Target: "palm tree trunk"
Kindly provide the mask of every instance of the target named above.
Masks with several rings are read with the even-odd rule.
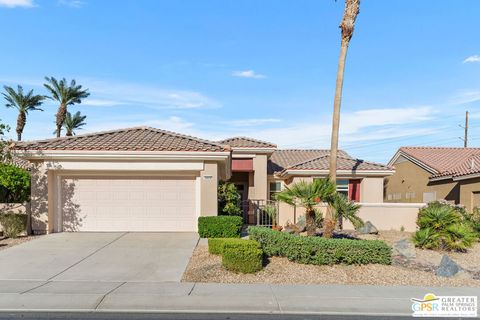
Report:
[[[315,215],[315,211],[312,209],[306,209],[306,215],[305,213],[306,223],[306,231],[308,236],[314,236],[316,233]]]
[[[63,123],[64,123],[67,111],[67,106],[63,104],[62,103],[59,107],[59,108],[56,115],[56,132],[57,138],[61,136],[61,132]]]
[[[67,129],[66,136],[71,137],[69,136],[73,136],[73,132],[71,130]]]
[[[359,12],[360,0],[346,0],[344,15],[340,27],[342,32],[341,49],[338,64],[334,105],[332,124],[331,149],[330,154],[330,165],[329,172],[331,181],[336,184],[337,177],[336,172],[337,165],[338,143],[341,104],[344,75],[345,64],[349,43],[353,33],[355,20]],[[324,236],[328,238],[332,237],[336,222],[334,218],[334,208],[330,204],[326,211]]]
[[[22,140],[22,136],[23,130],[25,126],[26,122],[26,114],[24,111],[20,111],[17,118],[17,127],[16,125],[17,140],[20,141]]]

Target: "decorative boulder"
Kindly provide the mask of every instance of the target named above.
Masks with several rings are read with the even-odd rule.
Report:
[[[295,224],[299,231],[300,232],[304,232],[306,229],[306,220],[304,219],[298,219],[297,223]]]
[[[296,234],[300,232],[297,226],[293,224],[287,224],[282,230],[282,232],[285,232],[291,234]]]
[[[357,230],[360,234],[378,234],[378,229],[369,221],[368,221],[364,223],[364,225]]]
[[[414,244],[408,239],[407,238],[403,238],[403,239],[397,241],[393,244],[392,249],[392,255],[395,256],[401,256],[408,259],[412,259],[416,258],[416,253]]]
[[[436,271],[436,275],[442,277],[452,277],[454,276],[461,271],[462,271],[462,268],[446,254],[442,257],[441,264],[437,267]]]

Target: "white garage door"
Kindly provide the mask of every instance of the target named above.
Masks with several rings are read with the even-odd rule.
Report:
[[[61,221],[59,221],[63,231],[152,231],[196,231],[195,188],[195,178],[189,178],[104,177],[71,177],[61,179],[62,200],[61,205]]]

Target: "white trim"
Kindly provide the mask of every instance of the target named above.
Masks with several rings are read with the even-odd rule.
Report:
[[[234,153],[257,153],[255,154],[262,153],[272,153],[276,151],[278,149],[276,148],[270,147],[272,148],[264,147],[266,148],[248,147],[233,147],[231,148]]]
[[[393,175],[395,171],[393,170],[380,170],[376,171],[370,170],[354,170],[356,171],[348,170],[337,170],[337,175],[341,175],[357,177],[374,176],[383,177]],[[282,177],[289,175],[310,176],[322,175],[326,177],[329,173],[329,170],[287,170],[280,175]]]
[[[429,181],[432,182],[441,181],[451,179],[454,177],[451,175],[447,175],[449,176],[443,176],[439,177],[429,178]]]
[[[400,156],[404,157],[408,160],[419,166],[425,170],[433,174],[439,173],[438,172],[438,171],[413,157],[400,150],[399,149],[389,162],[387,166],[394,166],[394,164]]]
[[[122,170],[134,171],[138,170],[143,171],[163,171],[200,171],[204,169],[203,162],[115,162],[69,161],[61,161],[57,162],[53,161],[45,161],[46,167],[50,170],[99,170],[103,171],[108,170],[117,170],[124,171]]]
[[[62,192],[61,175],[54,175],[55,183],[54,200],[56,204],[56,207],[53,214],[54,214],[54,221],[56,221],[57,225],[55,227],[55,222],[53,228],[55,233],[56,232],[62,232],[63,230],[63,221],[62,200]]]
[[[15,154],[26,159],[73,159],[88,159],[97,160],[95,159],[110,160],[118,159],[127,160],[138,160],[142,159],[157,160],[167,159],[174,160],[180,160],[184,159],[193,160],[227,160],[231,156],[230,152],[201,152],[167,151],[162,152],[152,151],[84,151],[44,150],[30,150],[22,151],[18,150]]]
[[[233,152],[232,157],[232,159],[245,159],[254,158],[257,156],[254,154],[234,154]]]

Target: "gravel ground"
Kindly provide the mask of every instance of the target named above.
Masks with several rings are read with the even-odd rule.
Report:
[[[444,254],[448,254],[450,258],[451,258],[463,268],[475,272],[480,272],[480,242],[478,242],[470,249],[466,253],[458,252],[443,252],[431,250],[416,249],[416,256],[415,262],[423,264],[431,264],[437,266],[440,262]],[[365,239],[377,239],[385,241],[387,244],[391,245],[395,242],[403,238],[411,238],[413,233],[396,231],[384,231],[376,235],[363,235],[358,237]]]
[[[0,237],[0,250],[3,250],[16,245],[35,239],[39,237],[40,236],[36,235],[34,236],[21,236],[17,238],[6,238]]]
[[[377,265],[354,266],[342,265],[326,266],[304,265],[289,261],[285,258],[274,257],[270,258],[264,269],[256,274],[238,274],[225,270],[221,265],[221,257],[209,254],[207,246],[203,243],[196,248],[183,276],[183,281],[188,282],[246,283],[299,284],[343,284],[388,285],[444,286],[459,286],[480,287],[480,280],[474,280],[464,273],[460,273],[455,277],[449,279],[435,276],[432,272],[416,270],[410,267]],[[456,262],[466,269],[473,271],[480,271],[480,244],[477,245],[467,253],[448,253]],[[417,250],[417,258],[414,262],[436,266],[440,261],[444,253],[427,250]],[[383,240],[389,244],[405,237],[410,237],[412,233],[393,231],[387,231],[375,236],[371,235],[361,237],[363,238]]]

